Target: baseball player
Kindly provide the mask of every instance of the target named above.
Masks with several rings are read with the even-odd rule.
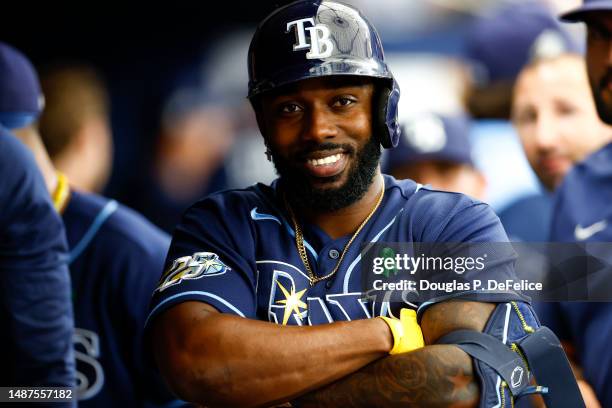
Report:
[[[357,9],[334,1],[296,1],[271,13],[258,27],[249,50],[249,97],[279,178],[271,184],[216,193],[193,205],[184,215],[173,236],[165,272],[154,294],[147,325],[159,368],[177,396],[208,406],[259,406],[290,402],[298,405],[353,406],[508,406],[513,394],[526,393],[527,370],[520,361],[508,365],[506,341],[516,341],[537,327],[535,316],[518,292],[506,291],[441,297],[405,307],[369,300],[363,295],[360,245],[378,242],[503,242],[507,239],[498,219],[488,206],[457,193],[435,191],[381,174],[379,166],[381,147],[392,148],[398,141],[397,106],[399,90],[383,58],[382,46],[375,30]],[[470,342],[464,334],[480,345],[483,335],[492,340],[501,360],[486,352],[492,366],[483,367],[470,346],[449,345]],[[513,275],[512,256],[500,255],[486,273],[492,279],[503,279]],[[497,372],[502,365],[513,368],[503,381]],[[480,333],[494,327],[499,337]]]
[[[3,363],[0,382],[4,386],[74,387],[75,381],[74,355],[71,345],[73,323],[69,275],[65,264],[66,244],[63,226],[52,205],[42,179],[31,154],[12,134],[0,126],[0,229],[0,321],[4,327],[0,339],[0,359]],[[19,102],[12,105],[24,114],[30,107]],[[7,101],[0,92],[0,106],[5,108]],[[76,406],[69,402],[62,406]],[[0,78],[4,74],[0,68]]]
[[[43,107],[39,104],[29,117],[20,117],[14,114],[10,104],[22,100],[35,102],[43,99],[35,70],[25,56],[9,45],[0,42],[0,64],[3,68],[0,92],[9,102],[0,116],[0,124],[8,127],[32,150],[52,196],[54,205],[64,221],[69,248],[68,261],[71,276],[75,326],[73,339],[77,368],[77,392],[80,406],[91,407],[128,406],[132,407],[161,405],[174,400],[146,362],[142,345],[142,334],[151,292],[155,287],[163,264],[163,256],[169,245],[168,237],[136,213],[112,200],[96,195],[72,190],[63,174],[56,172],[43,146],[35,121]]]
[[[612,141],[612,128],[601,122],[598,116],[588,83],[586,68],[583,56],[563,53],[556,56],[540,58],[527,65],[519,75],[514,91],[513,110],[513,122],[517,129],[529,162],[543,185],[550,191],[554,191],[574,164],[581,161],[590,154]],[[570,304],[542,303],[535,306],[543,323],[553,329],[565,340],[572,340],[564,323],[566,313],[563,309],[576,310],[587,305]],[[591,387],[585,379],[581,377],[579,384],[588,407],[600,407]],[[522,214],[525,223],[534,224],[530,219],[542,217],[544,211],[538,212],[532,209],[532,214]],[[577,364],[584,353],[580,351],[574,358]],[[581,334],[577,336],[581,339],[585,336]],[[570,318],[575,312],[569,312]],[[569,347],[576,348],[571,343]]]
[[[529,163],[546,189],[550,191],[554,191],[574,164],[581,161],[590,154],[612,141],[612,128],[601,122],[592,99],[583,57],[577,54],[564,54],[551,57],[543,57],[535,60],[524,68],[519,75],[514,90],[512,118],[519,135]]]
[[[422,184],[429,185],[438,190],[459,192],[481,200],[485,197],[486,181],[484,176],[476,167],[472,158],[472,147],[469,139],[470,119],[462,115],[442,115],[427,113],[415,117],[404,124],[398,146],[389,151],[386,160],[387,172],[399,180],[408,178]]]
[[[553,207],[554,211],[551,230],[551,241],[572,242],[612,242],[612,215],[609,204],[612,197],[612,144],[608,143],[587,157],[570,171],[559,188]],[[612,335],[612,307],[610,303],[561,304],[561,315],[565,323],[566,335],[576,348],[576,354],[583,369],[585,378],[592,384],[603,407],[612,406],[612,356],[606,339]],[[581,21],[586,23],[588,31],[586,44],[587,50],[586,58],[587,70],[592,94],[600,119],[606,123],[612,125],[612,55],[610,51],[612,47],[612,0],[585,0],[582,6],[561,16],[566,21]],[[611,259],[609,252],[606,259]]]

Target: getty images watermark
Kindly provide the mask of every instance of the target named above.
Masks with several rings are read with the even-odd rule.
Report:
[[[458,295],[468,292],[485,297],[496,293],[515,292],[538,301],[612,301],[612,243],[582,244],[550,243],[382,243],[372,244],[362,249],[362,290],[375,300],[408,302],[416,304],[437,298]]]
[[[517,281],[513,279],[482,279],[460,280],[453,275],[462,275],[468,272],[485,271],[488,254],[476,257],[468,256],[427,256],[423,253],[416,256],[405,254],[397,254],[393,257],[387,256],[374,257],[372,261],[372,273],[381,277],[372,281],[372,289],[386,291],[401,290],[442,291],[448,293],[459,291],[484,290],[495,291],[513,290],[518,291],[543,291],[543,282],[531,282],[527,279],[521,279]],[[388,279],[391,272],[395,275],[400,274],[404,276],[408,273],[413,279],[401,279],[397,281]],[[434,272],[439,279],[441,271],[450,279],[437,280],[429,278]],[[414,279],[417,272],[421,274],[418,279]],[[384,247],[388,253],[389,247]]]

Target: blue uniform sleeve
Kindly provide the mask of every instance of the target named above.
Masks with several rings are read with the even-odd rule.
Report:
[[[422,242],[450,243],[458,243],[469,244],[460,246],[460,254],[466,254],[476,248],[475,252],[469,255],[486,255],[483,269],[476,269],[458,274],[456,278],[471,282],[475,280],[503,282],[507,280],[517,280],[514,268],[516,256],[498,217],[488,205],[471,199],[465,196],[452,193],[456,198],[452,200],[437,200],[435,205],[428,205],[423,211],[430,212],[422,218],[429,219],[429,228],[423,231]],[[511,290],[470,290],[462,292],[456,292],[449,294],[439,291],[429,293],[430,298],[423,302],[419,308],[419,317],[427,307],[435,303],[451,299],[460,299],[487,302],[504,302],[512,300],[524,301],[528,299],[519,293]]]
[[[60,386],[73,387],[75,383],[75,370],[72,343],[73,321],[69,274],[65,263],[67,249],[63,227],[59,216],[54,209],[41,176],[29,151],[10,135],[0,131],[0,247],[0,311],[3,328],[0,353],[9,364],[4,366],[0,376],[2,385],[45,386]]]
[[[184,215],[182,221],[175,230],[166,262],[165,271],[154,294],[147,324],[151,322],[152,318],[177,303],[196,300],[210,304],[221,312],[252,318],[256,317],[256,301],[255,297],[256,279],[255,254],[252,228],[244,216],[239,218],[238,214],[246,214],[236,194],[216,194],[191,207]]]

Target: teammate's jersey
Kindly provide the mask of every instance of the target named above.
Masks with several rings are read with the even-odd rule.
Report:
[[[599,242],[612,242],[612,188],[612,142],[601,149],[589,156],[582,162],[578,164],[568,173],[558,191],[555,199],[553,220],[551,228],[551,240],[562,242],[586,241]]]
[[[169,395],[152,367],[145,361],[142,340],[142,333],[151,295],[162,271],[165,254],[169,245],[169,237],[138,214],[114,201],[95,195],[73,191],[63,215],[70,251],[70,270],[72,281],[76,333],[74,337],[79,383],[79,407],[100,407],[121,406],[138,407],[164,403],[175,398]]]
[[[559,189],[555,200],[551,234],[551,242],[612,242],[612,175],[612,142],[589,156],[582,162],[578,164],[568,173]],[[609,346],[609,340],[612,336],[612,303],[602,303],[566,302],[547,306],[549,310],[541,315],[542,322],[557,331],[561,338],[570,339],[576,348],[577,356],[584,371],[584,376],[593,386],[602,405],[606,407],[612,406],[612,351]]]
[[[370,242],[506,242],[507,238],[498,218],[488,206],[460,194],[427,190],[409,180],[401,181],[385,176],[385,195],[381,205],[349,248],[337,273],[331,278],[311,286],[295,244],[295,233],[276,190],[277,182],[270,187],[259,184],[247,189],[216,193],[197,203],[187,211],[174,234],[166,265],[166,272],[154,294],[149,322],[155,316],[177,303],[192,300],[205,302],[226,313],[282,324],[302,325],[361,319],[388,313],[384,302],[368,302],[363,299],[360,262],[361,245]],[[322,276],[332,271],[352,234],[334,240],[316,226],[304,225],[305,244],[314,274]],[[513,272],[513,259],[505,259],[486,272],[491,279],[509,277]],[[500,300],[508,295],[501,294]]]
[[[73,386],[75,379],[74,363],[71,342],[73,324],[69,274],[66,265],[66,240],[62,223],[53,206],[48,192],[31,153],[15,138],[0,127],[0,322],[3,332],[0,336],[0,359],[2,366],[0,373],[0,383],[4,386],[14,385],[29,386]]]

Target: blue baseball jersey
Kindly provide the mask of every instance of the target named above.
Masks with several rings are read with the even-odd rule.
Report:
[[[70,270],[72,281],[75,324],[74,344],[77,364],[79,405],[83,407],[138,406],[159,406],[175,399],[167,390],[146,354],[142,341],[144,325],[151,294],[163,269],[163,263],[170,241],[168,236],[137,213],[113,201],[97,195],[72,191],[63,215],[70,251]]]
[[[0,385],[5,386],[58,386],[73,387],[75,382],[74,356],[71,342],[73,329],[72,305],[70,301],[70,279],[66,263],[66,239],[61,221],[52,204],[48,192],[31,153],[12,135],[0,127],[0,323],[2,327],[0,338],[0,359],[2,366],[0,373]]]
[[[397,181],[389,176],[384,176],[386,191],[381,205],[349,248],[337,273],[331,278],[311,286],[295,242],[295,233],[275,183],[270,186],[259,184],[246,189],[216,193],[197,203],[188,210],[175,230],[166,265],[166,271],[155,292],[148,324],[160,313],[178,303],[193,300],[205,302],[225,313],[282,324],[309,325],[366,318],[390,313],[386,302],[368,302],[362,294],[360,246],[372,242],[506,242],[507,238],[498,218],[487,205],[457,193],[434,191],[424,188],[409,180]],[[322,276],[333,270],[350,236],[333,239],[315,225],[304,225],[303,229],[306,248],[314,273]],[[498,261],[486,274],[492,279],[512,276],[514,257]],[[504,300],[513,294],[491,293],[489,301]]]
[[[551,242],[612,242],[612,165],[612,142],[589,156],[582,162],[576,165],[565,178],[555,198],[551,231]],[[540,311],[542,322],[555,330],[562,339],[571,340],[575,347],[578,359],[584,371],[584,376],[594,388],[603,407],[612,406],[612,351],[609,346],[609,340],[612,336],[612,304],[603,302],[565,302],[557,304],[547,304]],[[612,260],[612,252],[607,258]]]

